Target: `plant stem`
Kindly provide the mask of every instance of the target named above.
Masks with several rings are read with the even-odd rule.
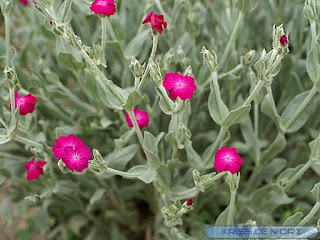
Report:
[[[106,39],[107,31],[107,27],[106,23],[108,20],[106,16],[102,16],[104,17],[100,17],[102,26],[102,30],[101,43],[101,63],[103,63],[105,58]]]
[[[242,70],[244,66],[242,64],[238,64],[238,65],[229,71],[222,74],[220,74],[218,75],[218,79],[221,79],[237,72],[241,70],[241,68]]]
[[[14,88],[11,88],[10,86],[9,93],[11,108],[11,113],[12,117],[13,117],[15,110],[15,101]]]
[[[314,205],[312,209],[308,214],[308,215],[304,217],[298,225],[301,226],[305,225],[314,215],[320,207],[320,203],[318,200],[315,205]]]
[[[238,17],[238,18],[235,25],[233,29],[230,37],[228,42],[226,46],[223,54],[219,62],[219,64],[220,68],[222,68],[231,50],[231,46],[235,40],[236,36],[240,26],[240,24],[244,16],[244,13],[240,11]]]
[[[6,65],[9,66],[10,66],[11,57],[10,42],[10,24],[9,17],[8,15],[4,13],[3,16],[4,16],[5,26],[5,39],[6,55]]]
[[[250,104],[252,100],[253,100],[261,89],[263,87],[264,83],[262,80],[259,80],[255,87],[249,96],[243,104],[242,106],[244,106]]]
[[[0,117],[0,122],[3,126],[5,128],[8,130],[9,127],[4,120]]]
[[[230,190],[230,203],[229,203],[227,219],[226,224],[228,226],[232,224],[233,220],[233,215],[235,204],[235,197],[237,192],[236,188],[235,190]]]
[[[294,176],[290,178],[290,179],[286,184],[284,188],[286,192],[287,191],[295,184],[295,183],[304,173],[305,172],[311,167],[312,163],[312,162],[310,159]]]
[[[314,68],[316,80],[315,82],[319,81],[318,80],[318,56],[317,45],[318,45],[316,33],[316,25],[315,20],[311,20],[313,21],[310,21],[311,32],[312,36],[312,43],[313,59],[314,63],[313,63],[315,67]]]
[[[158,40],[158,34],[153,34],[153,44],[151,54],[150,53],[150,58],[148,59],[154,59],[157,48]],[[149,60],[147,66],[142,77],[139,85],[137,89],[139,91],[141,88],[146,79],[146,77],[149,71],[150,66],[150,62]]]
[[[202,167],[204,170],[212,158],[214,153],[215,153],[219,145],[222,140],[222,139],[227,131],[227,129],[225,129],[222,127],[221,127],[218,135],[215,142],[206,158],[204,161],[204,163]]]
[[[310,101],[311,101],[313,97],[317,92],[317,87],[314,85],[307,96],[303,101],[299,107],[298,107],[296,111],[291,117],[285,125],[284,127],[286,131],[289,129],[292,124],[301,113],[308,105]]]
[[[14,137],[14,141],[15,140],[18,142],[22,143],[26,145],[28,145],[28,144],[38,148],[41,148],[42,146],[43,145],[39,143],[23,137],[17,135],[17,136]]]
[[[129,116],[132,122],[137,135],[139,140],[142,147],[143,149],[144,143],[143,136],[140,130],[140,128],[135,117],[133,110],[132,111],[128,111]]]

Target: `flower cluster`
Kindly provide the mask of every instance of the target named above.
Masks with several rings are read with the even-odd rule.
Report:
[[[37,161],[35,164],[35,158],[31,158],[33,159],[29,162],[23,165],[24,168],[28,170],[27,180],[38,179],[38,178],[42,173],[43,175],[43,171],[42,167],[48,162],[44,161]]]
[[[71,134],[67,136],[61,136],[59,139],[55,139],[56,143],[57,144],[52,147],[52,151],[54,152],[54,156],[58,159],[62,159],[62,160],[68,168],[72,171],[76,170],[77,172],[81,172],[84,170],[83,169],[87,168],[89,164],[89,160],[92,156],[92,155],[88,146],[84,145],[82,140],[78,139],[75,135]]]

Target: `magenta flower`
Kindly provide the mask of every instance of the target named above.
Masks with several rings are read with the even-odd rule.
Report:
[[[218,149],[215,155],[214,167],[220,172],[227,171],[231,172],[233,174],[239,171],[242,163],[243,163],[243,161],[239,155],[237,153],[237,148],[228,148],[223,146],[219,151]]]
[[[151,25],[152,29],[158,30],[157,31],[161,34],[163,31],[162,25],[166,30],[167,26],[167,22],[164,21],[164,16],[160,14],[155,14],[152,10],[143,21],[142,24],[149,23],[150,21]]]
[[[28,4],[28,0],[20,0],[21,3],[25,6],[29,5]]]
[[[92,155],[88,146],[84,145],[82,140],[78,139],[75,135],[71,134],[66,137],[62,135],[59,139],[55,139],[56,143],[57,144],[52,147],[52,151],[54,152],[54,156],[58,159],[62,159],[62,160],[68,168],[72,171],[76,170],[78,172],[82,172],[83,169],[87,168],[89,163],[88,162]]]
[[[27,180],[38,179],[38,177],[41,175],[39,174],[43,174],[43,170],[42,167],[48,162],[44,161],[38,161],[35,163],[34,164],[35,158],[32,158],[32,160],[26,164],[23,165],[24,168],[28,170]]]
[[[187,206],[191,206],[193,203],[193,199],[191,198],[190,197],[187,201]]]
[[[191,99],[193,96],[193,91],[197,89],[194,78],[187,75],[183,76],[178,73],[167,73],[163,82],[163,85],[165,89],[169,91],[169,94],[172,99],[175,100],[179,97],[184,101],[187,99]]]
[[[20,97],[19,96],[17,91],[15,91],[15,107],[16,109],[19,104],[20,106],[20,114],[23,115],[27,115],[25,114],[32,113],[35,109],[35,105],[37,101],[37,98],[30,93],[30,94]],[[11,106],[10,107],[11,109]]]
[[[282,35],[280,38],[280,44],[283,46],[285,46],[288,42],[287,36],[286,35]]]
[[[109,17],[114,14],[115,14],[116,10],[115,3],[117,3],[113,0],[95,0],[90,8],[95,14],[101,14],[105,15]]]
[[[149,119],[148,112],[136,109],[135,107],[134,110],[134,114],[140,129],[144,128],[142,127],[147,127],[149,123]],[[133,128],[133,124],[129,116],[128,111],[125,115],[127,123],[128,123],[129,127]]]

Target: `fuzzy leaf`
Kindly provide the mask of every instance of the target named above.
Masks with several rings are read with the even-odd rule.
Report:
[[[221,125],[226,128],[228,128],[232,125],[239,123],[241,123],[248,115],[250,111],[251,107],[251,105],[244,105],[246,106],[242,106],[232,111],[226,116]]]
[[[135,90],[129,94],[128,97],[127,102],[121,107],[125,110],[132,111],[136,105],[137,105],[143,100],[143,96],[137,91]]]
[[[102,188],[98,188],[98,190],[97,188],[90,199],[90,205],[92,205],[96,203],[96,202],[100,200],[106,191],[106,190]]]
[[[216,123],[220,125],[225,118],[229,113],[229,111],[227,107],[219,95],[218,97],[214,90],[213,85],[214,84],[210,83],[210,87],[211,91],[209,95],[208,104],[209,112],[211,117],[214,121]],[[219,103],[221,107],[221,115],[220,117],[219,108]],[[220,91],[219,89],[218,91]]]
[[[302,212],[298,212],[293,215],[289,217],[283,222],[283,226],[294,226],[298,225],[298,223],[302,220],[303,216],[303,213]]]

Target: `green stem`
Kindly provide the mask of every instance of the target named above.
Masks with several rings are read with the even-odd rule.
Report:
[[[165,87],[164,89],[163,85],[161,85],[158,87],[160,91],[161,92],[164,99],[167,104],[170,108],[171,111],[174,111],[174,108],[172,103],[173,103],[171,99],[169,97],[167,93]]]
[[[269,72],[273,65],[275,59],[278,53],[278,51],[279,50],[273,49],[269,62],[270,65],[269,66],[266,70],[267,74]]]
[[[221,79],[230,75],[236,73],[242,69],[243,69],[244,66],[242,64],[238,64],[237,66],[229,71],[222,74],[220,74],[218,75],[218,79]]]
[[[15,110],[15,101],[14,88],[10,88],[9,90],[9,94],[11,107],[11,111],[12,117],[13,117]]]
[[[239,12],[238,18],[235,25],[233,29],[230,37],[228,42],[226,46],[223,54],[219,62],[219,66],[222,67],[224,64],[231,50],[231,47],[234,42],[238,31],[240,26],[240,24],[244,16],[244,14],[243,12]]]
[[[318,200],[315,205],[314,205],[312,209],[307,216],[304,217],[298,225],[301,226],[305,225],[314,215],[320,207],[320,203]]]
[[[0,117],[0,122],[3,126],[4,127],[8,130],[9,127],[4,120]]]
[[[216,101],[218,106],[218,110],[220,118],[221,119],[223,120],[224,118],[222,110],[221,101],[222,101],[221,99],[220,88],[218,82],[217,76],[217,72],[212,72],[211,74],[213,86],[213,88],[215,95]]]
[[[40,148],[42,147],[42,144],[39,143],[25,138],[17,135],[17,136],[14,137],[14,141],[15,140],[18,142],[22,143],[26,145],[31,145],[35,147]]]
[[[276,58],[276,59],[272,65],[271,65],[270,69],[266,70],[266,74],[264,75],[268,76],[269,74],[269,73],[273,72],[274,69],[280,64],[282,59],[283,59],[283,55],[278,55]]]
[[[104,17],[100,17],[102,26],[102,30],[101,43],[101,63],[103,63],[105,58],[106,39],[107,31],[107,25],[106,23],[108,20],[106,16],[102,16]]]
[[[140,128],[138,124],[135,116],[133,111],[128,111],[129,116],[132,122],[137,135],[139,140],[142,147],[143,149],[144,143],[143,136],[140,130]]]
[[[313,21],[310,21],[311,32],[312,36],[312,46],[313,54],[314,68],[316,80],[317,83],[318,79],[318,54],[317,47],[318,43],[316,33],[316,25],[315,20],[311,20]]]
[[[296,111],[291,117],[285,125],[284,127],[286,130],[287,131],[290,127],[292,124],[301,113],[308,105],[310,101],[311,101],[313,97],[317,92],[317,87],[314,85],[307,96],[303,101],[299,107],[298,107]]]
[[[232,224],[233,220],[233,215],[235,204],[235,197],[237,192],[236,188],[235,190],[230,190],[230,203],[229,203],[227,219],[226,224],[228,226]]]
[[[3,16],[4,16],[5,26],[5,38],[6,54],[6,65],[9,66],[10,66],[11,57],[9,56],[11,56],[10,43],[10,24],[9,17],[8,15],[4,13]]]
[[[312,165],[312,161],[310,159],[294,176],[290,178],[290,179],[286,184],[284,189],[286,190],[284,191],[288,191],[296,182],[311,166]]]
[[[157,48],[158,40],[158,34],[153,34],[153,43],[152,50],[150,56],[150,58],[148,59],[154,59]],[[139,91],[141,88],[146,79],[146,77],[149,71],[150,65],[151,64],[149,60],[147,66],[142,77],[139,85],[137,89]]]
[[[243,104],[243,106],[250,104],[252,100],[253,100],[264,85],[264,82],[261,80],[259,80],[255,87],[249,96]]]
[[[227,131],[228,130],[221,127],[218,135],[216,140],[215,141],[215,142],[207,156],[205,160],[204,159],[203,169],[205,169],[208,164],[213,157],[213,155],[216,151],[217,150],[219,145],[222,140],[222,139]]]

